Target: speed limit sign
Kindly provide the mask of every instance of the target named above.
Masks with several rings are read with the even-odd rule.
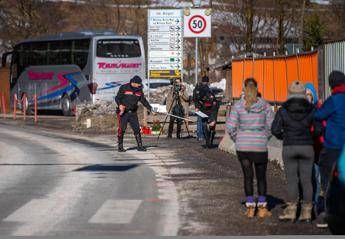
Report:
[[[205,29],[207,25],[206,21],[204,17],[200,15],[196,15],[192,17],[191,17],[188,22],[188,26],[189,30],[196,34],[198,34],[202,33]]]
[[[211,13],[209,9],[188,9],[184,11],[184,37],[198,37],[196,38],[205,37],[211,37]]]

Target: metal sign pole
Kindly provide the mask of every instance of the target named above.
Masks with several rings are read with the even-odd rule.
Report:
[[[147,97],[148,95],[147,99],[148,97],[148,102],[151,103],[150,100],[150,71],[148,68],[148,77],[147,78],[148,82],[147,87],[148,85],[148,94]]]
[[[148,35],[147,42],[148,46],[147,57],[148,62],[147,63],[147,79],[148,93],[147,98],[149,103],[151,103],[150,100],[150,65],[149,58],[150,50],[149,37],[149,33]],[[151,11],[152,10],[148,9],[148,13],[147,24],[148,28],[150,25],[150,19]]]
[[[197,85],[198,81],[198,39],[196,36],[195,41],[195,85]]]

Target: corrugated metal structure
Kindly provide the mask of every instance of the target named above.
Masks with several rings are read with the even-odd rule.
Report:
[[[323,58],[324,70],[323,79],[325,83],[325,97],[329,96],[330,95],[330,91],[328,81],[328,77],[330,73],[334,70],[338,70],[344,72],[345,72],[345,39],[344,41],[334,42],[326,44],[323,46],[323,50],[324,60]]]
[[[260,94],[262,94],[263,98],[270,102],[277,103],[282,103],[287,99],[288,93],[288,85],[295,80],[300,80],[305,83],[313,83],[316,89],[319,89],[318,62],[318,53],[314,51],[314,52],[305,53],[294,55],[286,56],[268,57],[247,59],[234,59],[232,63],[231,90],[233,98],[239,98],[242,92],[244,80],[249,77],[253,77],[257,80]]]

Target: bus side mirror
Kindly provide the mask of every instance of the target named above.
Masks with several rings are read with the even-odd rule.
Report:
[[[2,56],[2,62],[1,66],[4,67],[6,67],[6,57],[4,53]]]
[[[7,52],[3,54],[2,57],[2,65],[0,66],[5,67],[6,67],[7,57],[9,55],[13,53],[11,52]]]

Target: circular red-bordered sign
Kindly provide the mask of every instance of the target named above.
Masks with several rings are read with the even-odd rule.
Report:
[[[202,33],[205,30],[206,26],[206,21],[204,17],[200,15],[195,15],[191,17],[188,22],[188,26],[189,30],[196,34]],[[193,27],[191,24],[191,23],[196,24],[196,27]],[[193,22],[193,20],[195,21],[196,19],[196,22]]]

